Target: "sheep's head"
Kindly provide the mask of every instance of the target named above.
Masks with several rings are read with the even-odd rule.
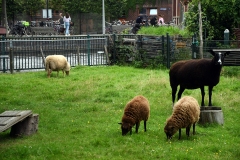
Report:
[[[68,74],[69,76],[69,71],[65,71],[67,76]]]
[[[71,67],[69,63],[68,62],[65,70],[66,75],[69,75],[69,70],[70,72]]]
[[[224,57],[225,59],[226,54],[229,54],[229,52],[224,53],[220,52],[215,53],[215,52],[211,50],[210,53],[214,56],[213,60],[215,65],[219,65],[222,66],[224,62]]]
[[[178,128],[175,127],[169,124],[167,124],[164,129],[165,134],[166,132],[167,139],[171,139],[174,134],[178,131]]]
[[[214,59],[215,65],[223,65],[224,59],[225,56],[223,56],[225,55],[220,52],[219,52],[215,54]]]
[[[118,123],[121,125],[122,133],[123,137],[125,135],[130,131],[131,134],[132,128],[132,127],[130,123],[126,123],[122,122],[124,123]]]

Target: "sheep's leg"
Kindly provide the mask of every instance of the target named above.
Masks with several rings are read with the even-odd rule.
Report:
[[[57,71],[57,78],[59,75],[59,71]]]
[[[181,127],[179,130],[179,138],[178,138],[180,141],[181,137]]]
[[[137,122],[136,125],[136,133],[138,133],[138,129],[140,125],[140,122]]]
[[[146,133],[146,120],[144,120],[144,130]]]
[[[190,134],[190,131],[191,125],[190,125],[186,127],[186,134],[189,138]]]
[[[200,86],[202,98],[201,106],[204,106],[204,98],[205,94],[204,90],[204,86],[202,86],[201,88]]]
[[[132,127],[130,130],[130,135],[132,135]]]
[[[178,101],[181,97],[181,96],[185,89],[184,87],[180,86],[180,88],[178,92]]]
[[[212,92],[213,86],[209,86],[209,106],[212,106],[211,98],[212,96]]]
[[[177,86],[172,86],[172,100],[174,106],[175,97],[177,90]]]
[[[195,122],[193,125],[193,136],[195,133]]]
[[[48,71],[48,77],[49,79],[52,71],[50,68]]]

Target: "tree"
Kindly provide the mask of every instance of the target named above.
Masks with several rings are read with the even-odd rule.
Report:
[[[198,4],[199,18],[199,32],[200,44],[199,49],[200,57],[203,58],[203,42],[202,27],[202,12],[201,5],[201,1],[199,0]]]
[[[238,28],[240,23],[240,1],[232,0],[220,0],[216,1],[206,0],[201,0],[202,12],[203,18],[202,16],[203,22],[203,28],[207,28],[207,34],[206,32],[207,38],[208,39],[214,39],[216,40],[223,39],[224,34],[223,33],[225,29],[229,29],[231,34],[231,38],[233,39],[234,37],[232,33],[233,33],[233,28]],[[189,5],[189,9],[187,13],[186,14],[186,26],[191,32],[195,32],[199,30],[198,21],[198,23],[196,23],[199,16],[198,9],[198,4],[199,0],[192,0],[192,1]]]
[[[154,4],[158,1],[162,1],[160,0],[105,0],[105,10],[106,14],[104,14],[108,17],[115,18],[121,17],[124,13],[129,13],[127,12],[131,9],[136,9],[136,5],[142,6],[143,4],[148,2],[149,3]],[[95,0],[94,2],[91,0],[80,0],[82,1],[76,0],[71,0],[73,1],[65,0],[56,0],[57,2],[63,6],[63,10],[70,12],[70,13],[89,12],[95,13],[102,14],[102,0]],[[56,6],[56,5],[57,4],[53,5]]]
[[[15,15],[17,15],[22,12],[23,12],[23,10],[22,6],[21,1],[13,0],[8,0],[6,3],[6,8],[8,21],[10,21],[14,22]]]
[[[6,8],[6,0],[2,0],[2,8],[1,6],[2,10],[2,12],[1,16],[2,14],[1,19],[1,24],[2,26],[6,26],[6,24],[5,20],[7,19]]]
[[[43,0],[22,0],[22,7],[25,13],[31,17],[35,15],[36,15],[37,11],[38,11],[44,8],[45,4],[45,1]]]

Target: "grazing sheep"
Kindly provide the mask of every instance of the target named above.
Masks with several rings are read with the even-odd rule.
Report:
[[[59,70],[62,70],[63,74],[64,77],[64,72],[66,72],[66,75],[69,75],[69,72],[71,68],[69,63],[67,61],[66,57],[65,57],[62,55],[50,55],[46,57],[45,64],[46,70],[48,74],[48,78],[50,78],[50,75],[52,71],[57,71],[57,77],[59,73]]]
[[[124,110],[124,114],[122,117],[122,122],[118,124],[121,124],[122,134],[122,135],[126,135],[130,130],[130,134],[132,134],[132,128],[136,123],[136,133],[138,133],[138,129],[140,125],[140,121],[144,120],[144,130],[146,133],[146,123],[149,117],[150,113],[150,108],[148,100],[145,97],[141,96],[137,96],[127,103],[125,108]]]
[[[227,52],[223,54],[221,52],[217,53],[216,53],[211,50],[210,53],[214,56],[212,60],[208,59],[188,60],[180,61],[175,63],[171,66],[169,74],[170,78],[170,83],[172,90],[172,101],[174,105],[174,103],[178,85],[180,85],[180,88],[178,92],[178,99],[180,99],[182,94],[183,93],[185,89],[195,89],[200,88],[201,90],[202,99],[201,106],[204,106],[204,98],[205,94],[204,90],[204,86],[208,86],[209,94],[209,106],[212,106],[211,98],[212,94],[212,90],[214,86],[216,86],[219,82],[221,69],[224,62],[224,58],[228,52]]]
[[[172,115],[167,119],[166,125],[164,129],[165,134],[166,132],[167,139],[171,139],[174,134],[179,130],[179,140],[181,137],[181,128],[186,128],[186,133],[188,137],[189,137],[191,125],[193,124],[193,134],[195,134],[195,123],[197,123],[199,119],[200,113],[200,107],[197,101],[197,100],[192,97],[188,96],[184,96],[186,97],[181,98],[174,106]]]

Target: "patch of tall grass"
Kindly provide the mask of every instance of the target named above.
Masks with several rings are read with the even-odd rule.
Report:
[[[145,26],[141,27],[139,31],[138,30],[138,34],[153,35],[166,35],[167,33],[171,36],[181,35],[183,37],[191,37],[191,33],[190,33],[186,30],[178,28],[180,27],[174,26],[161,26],[157,27],[153,26],[144,27]]]

